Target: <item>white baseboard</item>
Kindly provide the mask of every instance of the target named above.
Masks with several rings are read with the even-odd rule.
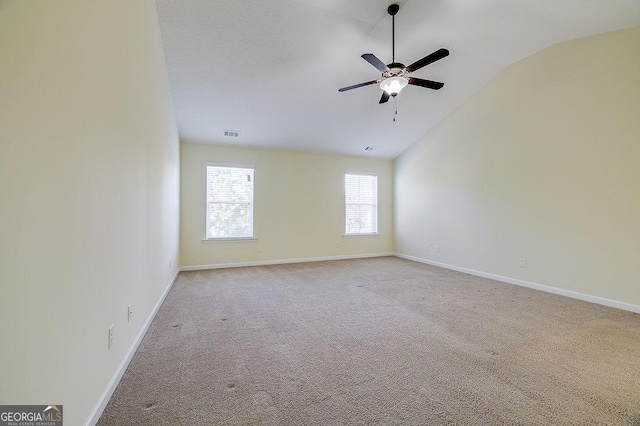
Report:
[[[350,255],[330,256],[306,258],[280,259],[248,262],[228,263],[204,265],[184,266],[180,268],[180,271],[192,271],[213,269],[232,268],[238,267],[257,266],[310,262],[336,260],[341,260],[376,257],[394,256],[394,253],[390,252],[386,252],[382,253],[375,253]]]
[[[147,319],[143,327],[129,349],[125,357],[120,364],[114,375],[106,388],[103,392],[84,425],[86,426],[94,426],[98,421],[117,386],[131,361],[154,318],[165,299],[169,291],[172,287],[179,274],[180,270],[178,269],[167,288],[165,290]]]
[[[550,286],[522,280],[518,279],[466,268],[425,259],[398,253],[393,254],[401,258],[448,269],[498,281],[551,293],[615,308],[624,310],[636,313],[640,313],[640,306],[618,301],[572,291]]]

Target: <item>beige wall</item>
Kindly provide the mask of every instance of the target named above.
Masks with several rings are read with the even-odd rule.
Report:
[[[396,251],[403,254],[618,301],[639,305],[640,247],[640,27],[556,45],[508,68],[395,161],[395,221]],[[525,269],[517,266],[521,256],[528,260]],[[440,245],[441,253],[435,253],[434,245]],[[424,251],[424,244],[430,244],[430,251]]]
[[[197,266],[367,254],[388,253],[393,251],[392,218],[392,161],[342,156],[320,155],[242,148],[223,145],[183,143],[181,145],[181,214],[180,253],[182,266]],[[258,240],[249,242],[231,242],[203,243],[205,229],[206,161],[251,165],[255,166],[254,234]],[[379,237],[344,237],[344,188],[343,177],[345,171],[373,172],[378,174],[379,198]],[[257,245],[263,250],[257,253]]]
[[[0,211],[0,361],[0,404],[64,404],[65,424],[78,426],[87,420],[176,271],[178,259],[179,205],[179,148],[154,3],[150,0],[70,1],[35,2],[0,1]],[[107,331],[110,324],[115,324],[115,346],[107,350]],[[134,304],[134,320],[127,324],[127,304]]]

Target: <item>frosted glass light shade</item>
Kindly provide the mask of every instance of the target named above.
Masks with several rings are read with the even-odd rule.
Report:
[[[380,88],[384,91],[391,96],[397,95],[408,83],[408,79],[404,77],[391,77],[384,80],[380,83]]]

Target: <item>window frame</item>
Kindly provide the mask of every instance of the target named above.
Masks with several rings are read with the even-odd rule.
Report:
[[[379,177],[378,173],[371,172],[351,171],[345,171],[343,175],[343,188],[344,218],[343,222],[344,226],[344,232],[343,237],[371,237],[380,235],[379,220]],[[376,187],[375,198],[375,202],[370,205],[374,206],[375,222],[375,232],[348,233],[347,218],[347,190],[346,186],[347,182],[347,175],[364,176],[370,176],[375,177]]]
[[[206,243],[229,242],[233,242],[252,241],[256,240],[254,223],[255,203],[255,166],[246,164],[212,162],[208,161],[205,165],[205,236],[202,242]],[[210,205],[209,200],[209,192],[208,167],[248,169],[253,170],[252,179],[252,192],[250,205],[251,209],[250,215],[251,219],[251,236],[231,237],[208,237],[210,220],[209,217],[209,209]]]

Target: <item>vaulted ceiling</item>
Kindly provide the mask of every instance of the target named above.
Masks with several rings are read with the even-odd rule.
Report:
[[[364,53],[373,53],[385,63],[391,63],[391,17],[386,13],[391,0],[157,0],[157,9],[180,137],[187,142],[229,144],[287,150],[394,158],[425,134],[507,66],[553,44],[600,33],[640,25],[640,0],[398,0],[400,8],[395,20],[396,61],[409,64],[444,46],[451,51],[450,56],[415,72],[412,76],[444,82],[444,88],[438,91],[412,86],[405,88],[393,103],[378,104],[382,90],[375,84],[339,94],[338,88],[379,78],[381,73],[360,57]],[[224,137],[224,130],[240,131],[238,138]],[[396,123],[392,119],[396,107],[398,112]],[[367,146],[376,147],[374,151],[364,151]]]

